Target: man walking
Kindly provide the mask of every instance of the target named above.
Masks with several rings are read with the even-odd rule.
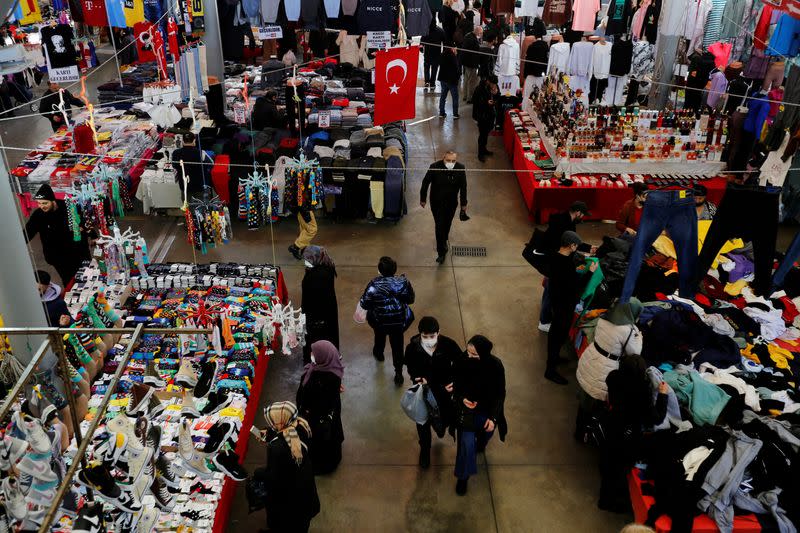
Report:
[[[464,99],[466,103],[471,103],[474,92],[478,84],[478,69],[481,57],[479,52],[483,31],[481,26],[477,26],[470,32],[465,35],[460,54],[460,60],[463,67],[463,88]]]
[[[459,119],[459,81],[461,74],[459,63],[453,41],[446,43],[440,59],[438,78],[441,88],[441,93],[439,99],[439,117],[444,118],[447,116],[445,108],[448,92],[451,96],[451,107],[454,119]]]
[[[594,261],[587,270],[582,264],[581,258],[576,256],[579,247],[583,244],[576,232],[566,231],[561,235],[559,248],[550,260],[550,276],[548,282],[552,312],[552,320],[548,336],[545,378],[557,384],[563,385],[567,384],[567,380],[557,372],[556,367],[561,361],[560,351],[567,339],[577,303],[589,277],[585,275],[587,271],[594,272],[598,265]]]
[[[71,106],[84,107],[84,102],[74,96],[67,90],[63,88],[64,113],[60,108],[61,98],[59,95],[60,87],[58,83],[50,82],[47,90],[42,97],[39,105],[40,113],[50,121],[53,131],[57,131],[60,127],[66,125],[64,116],[71,119]]]
[[[453,390],[453,369],[456,359],[461,355],[462,351],[456,342],[450,338],[440,334],[439,324],[436,318],[428,316],[421,318],[418,324],[419,334],[411,338],[406,348],[404,357],[409,376],[414,384],[428,385],[438,405],[440,420],[435,429],[439,438],[443,437],[448,426],[454,423],[454,413],[451,397]],[[419,464],[421,468],[426,469],[430,466],[430,452],[432,439],[430,418],[427,423],[417,426],[420,447]]]
[[[478,158],[481,162],[485,162],[486,156],[493,155],[493,152],[487,149],[488,135],[494,127],[496,119],[496,113],[495,98],[498,93],[497,76],[491,75],[481,81],[479,86],[475,90],[472,98],[473,108],[473,117],[477,123],[479,132],[478,141]]]
[[[420,205],[424,208],[427,203],[429,186],[431,190],[430,195],[431,210],[434,216],[437,253],[437,263],[442,264],[449,248],[448,244],[449,234],[456,209],[460,202],[460,218],[463,222],[469,219],[466,213],[467,199],[467,190],[466,173],[464,165],[457,162],[457,153],[449,149],[442,160],[432,163],[423,180],[420,195]]]

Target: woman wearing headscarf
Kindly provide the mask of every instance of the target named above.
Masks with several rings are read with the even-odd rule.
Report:
[[[457,478],[456,491],[460,496],[466,494],[468,477],[477,473],[477,453],[484,451],[495,430],[499,431],[501,441],[505,440],[507,425],[504,414],[505,388],[505,376],[504,367],[500,359],[492,354],[493,343],[483,335],[475,335],[468,342],[467,349],[456,362],[454,372],[453,393],[457,418],[456,426],[457,454],[454,474]]]
[[[265,469],[267,526],[269,531],[277,533],[304,533],[308,531],[311,519],[319,513],[320,505],[315,482],[311,458],[306,441],[311,437],[311,432],[307,421],[299,416],[297,406],[291,402],[275,402],[264,409],[264,413],[267,424],[267,464]]]
[[[649,430],[665,418],[667,411],[668,388],[665,382],[661,382],[654,400],[651,382],[646,372],[647,364],[640,355],[624,355],[619,362],[619,367],[608,374],[606,381],[608,392],[608,412],[604,417],[605,440],[600,455],[601,484],[598,507],[604,510],[615,512],[630,512],[630,504],[626,476],[635,462],[639,459],[642,440],[645,431]]]
[[[311,347],[310,362],[305,366],[300,386],[297,393],[297,403],[300,415],[310,423],[312,434],[310,448],[315,475],[330,473],[335,470],[341,460],[341,450],[344,437],[341,419],[341,400],[340,395],[343,391],[342,382],[344,371],[339,352],[333,344],[325,339],[314,343]]]
[[[595,331],[594,342],[585,349],[579,360],[576,376],[582,390],[590,397],[601,402],[605,402],[608,394],[607,390],[606,379],[610,372],[618,368],[620,358],[624,355],[629,354],[640,355],[642,350],[642,336],[636,324],[643,307],[639,299],[631,298],[629,302],[615,305],[603,316],[598,321]]]
[[[318,340],[328,340],[338,349],[339,343],[338,306],[335,289],[335,279],[337,275],[334,263],[324,247],[309,244],[303,251],[303,258],[306,269],[302,284],[302,309],[306,316],[307,332],[306,344],[304,350],[304,364],[310,363],[311,345]]]

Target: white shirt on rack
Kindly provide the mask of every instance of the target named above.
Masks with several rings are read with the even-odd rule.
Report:
[[[570,44],[565,42],[559,42],[551,45],[548,60],[548,73],[555,72],[566,73],[569,62],[570,52]]]
[[[607,79],[609,75],[611,55],[611,50],[612,46],[607,42],[598,42],[593,45],[592,62],[592,75],[597,79]]]
[[[590,76],[592,73],[592,65],[594,45],[590,42],[586,41],[581,41],[574,44],[570,53],[567,73],[571,76]]]
[[[501,44],[498,51],[494,72],[495,76],[506,76],[519,75],[520,65],[520,48],[519,43],[513,35],[509,35]]]

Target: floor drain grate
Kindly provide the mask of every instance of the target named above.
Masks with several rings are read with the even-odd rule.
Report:
[[[464,257],[486,257],[487,254],[486,247],[482,246],[452,246],[452,252],[453,256]]]

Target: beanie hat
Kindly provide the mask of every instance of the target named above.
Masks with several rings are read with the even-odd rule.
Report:
[[[54,192],[49,184],[43,184],[38,190],[35,196],[35,200],[40,200],[55,201],[56,199]]]

